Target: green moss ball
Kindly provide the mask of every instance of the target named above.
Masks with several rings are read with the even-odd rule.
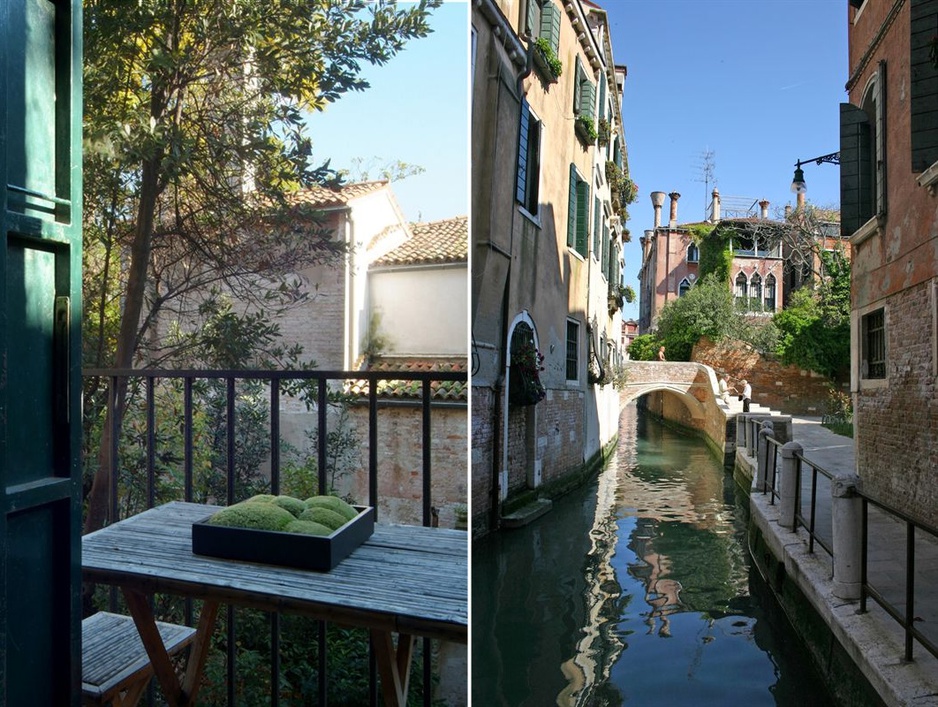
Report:
[[[328,527],[316,522],[296,519],[289,523],[285,529],[287,532],[321,536],[329,536],[333,531]]]
[[[281,531],[291,522],[295,519],[290,512],[271,503],[259,502],[243,502],[218,511],[209,519],[208,523],[214,525],[276,531]]]
[[[273,502],[278,496],[271,494],[258,494],[248,499],[244,502]]]
[[[335,496],[324,495],[322,496],[316,496],[306,499],[305,504],[308,508],[313,508],[320,507],[329,509],[341,515],[347,520],[352,520],[358,515],[358,511],[352,506],[339,497]]]
[[[321,507],[316,507],[312,508],[307,508],[299,517],[300,520],[316,522],[325,525],[333,530],[336,530],[347,522],[345,517],[329,509]]]
[[[271,503],[286,510],[291,513],[294,517],[298,518],[301,513],[306,509],[306,504],[302,501],[296,498],[289,496],[282,495],[274,498]]]

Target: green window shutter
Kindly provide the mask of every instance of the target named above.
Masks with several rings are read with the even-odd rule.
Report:
[[[602,245],[601,236],[601,203],[599,197],[594,195],[594,209],[593,232],[593,238],[594,244],[593,249],[594,255],[598,261],[600,261],[602,252],[601,249]]]
[[[603,253],[603,258],[602,267],[603,271],[607,273],[607,281],[612,283],[612,279],[610,269],[610,249],[609,230],[607,226],[603,225],[602,233]]]
[[[516,201],[523,204],[526,202],[528,166],[528,148],[530,116],[529,107],[526,101],[522,100],[520,120],[516,182]]]
[[[885,216],[887,208],[887,196],[886,188],[887,162],[886,139],[887,131],[886,112],[887,100],[886,62],[882,59],[879,63],[876,84],[878,95],[876,102],[876,125],[875,166],[876,172],[875,195],[876,215]]]
[[[912,0],[910,10],[910,106],[911,128],[911,166],[913,173],[921,173],[938,161],[938,69],[930,58],[930,41],[938,32],[938,0]]]
[[[584,71],[584,79],[580,91],[580,116],[593,118],[595,114],[596,89],[594,85],[589,79]]]
[[[577,192],[576,227],[576,250],[586,259],[589,255],[588,241],[589,239],[589,216],[590,194],[589,183],[578,179],[576,188]]]
[[[841,205],[841,234],[847,238],[869,219],[871,207],[870,190],[870,128],[868,116],[863,110],[849,103],[841,103],[840,108],[840,183]]]
[[[540,32],[541,19],[540,12],[540,4],[539,0],[527,0],[525,29],[533,37],[540,37]]]
[[[601,73],[599,83],[599,118],[606,118],[606,77],[604,73]]]
[[[579,55],[577,55],[575,59],[574,84],[573,89],[573,111],[574,115],[578,115],[580,113],[581,105],[581,86],[583,79],[583,72]]]
[[[567,247],[574,247],[576,243],[577,200],[578,191],[577,193],[578,178],[576,172],[575,166],[571,163],[570,170],[570,181],[568,203]]]
[[[541,20],[539,36],[547,39],[555,54],[559,55],[561,16],[559,8],[552,2],[548,0],[541,8]]]

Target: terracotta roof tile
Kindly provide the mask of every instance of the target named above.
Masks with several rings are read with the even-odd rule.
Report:
[[[372,371],[403,372],[466,372],[468,367],[468,359],[436,358],[378,358],[367,369]],[[378,396],[386,399],[417,400],[422,397],[422,381],[390,379],[378,381]],[[468,385],[466,381],[433,381],[431,385],[431,398],[436,401],[454,401],[463,402],[468,399]],[[369,382],[365,379],[347,381],[345,392],[356,395],[367,396],[369,389]]]
[[[332,189],[320,186],[310,187],[299,191],[293,196],[296,202],[319,208],[329,208],[347,206],[350,201],[378,190],[388,185],[388,181],[383,180],[347,184],[338,189]]]
[[[468,218],[463,216],[426,223],[411,224],[412,237],[403,244],[375,262],[375,266],[406,265],[442,263],[459,263],[468,261]]]

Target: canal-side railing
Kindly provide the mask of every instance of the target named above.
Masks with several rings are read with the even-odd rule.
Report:
[[[134,481],[136,501],[125,514],[133,514],[171,500],[198,501],[196,459],[202,450],[196,449],[196,429],[204,431],[205,415],[197,400],[200,394],[221,414],[222,424],[215,437],[221,440],[225,477],[213,501],[229,505],[239,500],[237,469],[242,464],[238,424],[265,425],[268,443],[266,464],[270,493],[279,494],[282,480],[282,406],[297,405],[315,414],[317,486],[320,494],[329,492],[329,472],[336,463],[330,456],[330,409],[337,399],[367,406],[367,505],[379,507],[379,410],[408,406],[420,412],[420,432],[413,445],[421,449],[422,525],[429,526],[437,521],[432,495],[432,410],[443,407],[465,407],[466,371],[218,370],[84,369],[85,383],[104,382],[106,387],[91,387],[97,401],[85,406],[103,417],[104,406],[114,410],[119,380],[128,384],[136,408],[132,423],[126,415],[122,431],[115,415],[110,416],[112,427],[110,458],[118,461],[122,434],[136,436],[144,449],[143,459],[144,477]],[[238,669],[238,637],[233,610],[228,612],[226,641],[227,703],[231,707],[239,702],[234,686],[246,677]],[[270,705],[280,705],[281,665],[281,623],[279,614],[270,615]],[[328,705],[329,661],[327,646],[327,622],[319,620],[317,632],[317,704]],[[109,517],[113,523],[122,515],[121,504],[131,496],[128,480],[119,473],[112,473],[109,497]],[[432,649],[431,639],[423,639],[423,659],[421,704],[429,706],[433,700]],[[377,669],[373,651],[368,658],[369,704],[378,705]],[[256,408],[266,408],[266,423],[255,417],[239,418],[238,407],[251,398]],[[158,419],[170,420],[177,450],[166,460],[167,436]],[[192,625],[192,602],[186,601],[185,620]],[[166,476],[176,477],[176,483],[167,492]],[[161,395],[160,383],[172,388],[171,395]],[[112,610],[117,601],[117,592],[111,592]],[[266,393],[267,404],[257,403]],[[179,467],[167,473],[167,464]]]
[[[904,660],[912,661],[914,640],[938,659],[938,637],[928,635],[919,627],[931,625],[916,614],[938,612],[938,606],[923,608],[920,601],[926,582],[923,572],[918,571],[920,554],[929,554],[925,564],[932,565],[938,560],[938,528],[917,520],[861,490],[855,477],[840,478],[805,457],[800,444],[784,442],[772,435],[772,421],[764,416],[757,419],[745,418],[738,427],[737,447],[756,461],[755,486],[757,492],[768,496],[770,505],[780,504],[779,524],[794,531],[803,528],[807,534],[808,552],[813,553],[817,544],[831,557],[836,583],[843,562],[858,565],[859,613],[867,613],[868,598],[875,600],[891,618],[899,624],[904,634]],[[853,528],[835,528],[833,521],[833,504],[844,501],[860,503],[861,511]],[[875,556],[880,561],[903,564],[900,574],[893,571],[870,574],[870,559]],[[827,485],[830,503],[822,502],[818,491],[819,479]],[[856,551],[857,558],[846,557],[850,552],[836,552],[841,544]],[[880,533],[871,533],[871,514],[878,516],[874,522]],[[904,539],[898,547],[894,541],[901,534]],[[897,524],[903,531],[897,534]]]
[[[916,615],[919,611],[916,600],[918,596],[916,589],[924,586],[925,582],[917,574],[917,549],[920,545],[926,547],[930,544],[933,550],[938,551],[938,528],[919,522],[906,514],[861,492],[862,506],[862,536],[860,613],[867,612],[867,598],[873,598],[904,630],[904,660],[909,661],[913,660],[913,639],[917,641],[938,659],[938,636],[928,636],[917,626],[922,620]],[[904,592],[900,591],[897,599],[891,600],[886,585],[876,587],[869,575],[870,539],[870,508],[886,515],[894,521],[904,526],[905,546],[904,551],[905,573]],[[884,549],[893,559],[902,557],[900,548],[890,547]],[[923,543],[917,543],[917,537],[921,537]]]

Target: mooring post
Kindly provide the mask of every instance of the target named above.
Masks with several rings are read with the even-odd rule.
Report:
[[[793,530],[795,526],[795,518],[797,510],[797,492],[800,481],[799,476],[799,461],[798,457],[803,451],[803,446],[796,442],[788,442],[781,447],[781,465],[779,486],[780,506],[780,515],[778,521],[780,526]]]
[[[769,445],[766,438],[773,435],[773,423],[769,420],[764,420],[761,425],[758,436],[756,453],[757,457],[757,463],[756,486],[757,490],[764,492],[768,490],[767,478],[768,456],[768,451]]]
[[[744,413],[738,413],[736,417],[737,432],[736,437],[736,445],[737,449],[745,449],[747,445],[746,438],[747,440],[747,421],[748,415]]]
[[[861,592],[861,569],[863,548],[861,539],[862,523],[862,500],[858,492],[860,480],[856,474],[847,474],[833,479],[831,484],[833,545],[833,574],[832,593],[839,598],[847,600],[859,600]]]

